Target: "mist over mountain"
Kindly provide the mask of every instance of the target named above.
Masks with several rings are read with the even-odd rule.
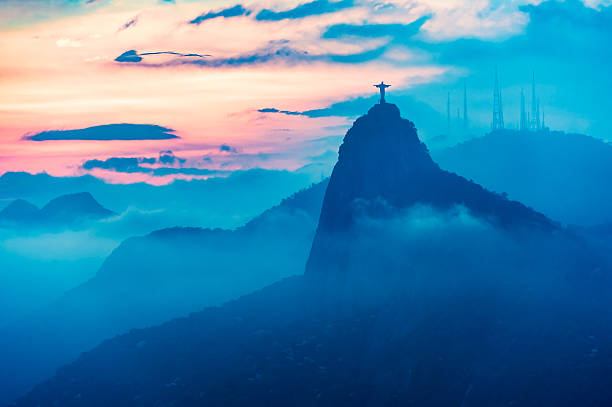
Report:
[[[397,215],[397,211],[417,204],[428,205],[438,210],[448,210],[459,205],[465,207],[475,216],[484,218],[502,227],[527,227],[532,226],[548,229],[555,228],[554,224],[544,216],[529,209],[520,203],[507,200],[503,196],[487,191],[477,184],[455,174],[441,170],[431,158],[425,145],[419,140],[414,123],[401,118],[398,108],[391,103],[377,104],[369,110],[368,114],[359,118],[348,132],[340,148],[338,161],[334,169],[323,204],[321,215],[307,270],[343,268],[347,266],[341,252],[354,250],[347,234],[355,224],[355,220],[360,217],[392,217]],[[344,265],[336,264],[334,260],[341,261]]]
[[[112,237],[96,235],[92,230],[117,215],[97,202],[91,194],[84,192],[65,195],[53,199],[40,209],[23,199],[14,200],[0,212],[0,327],[44,305],[92,276],[105,258],[118,243]]]
[[[459,173],[499,193],[507,193],[509,198],[519,200],[554,219],[568,224],[593,225],[612,221],[612,214],[609,203],[612,199],[612,191],[609,187],[609,181],[612,177],[612,146],[604,141],[584,135],[552,131],[540,131],[536,132],[504,130],[490,133],[481,138],[475,138],[447,149],[432,151],[433,156],[443,168]]]
[[[18,322],[0,328],[0,359],[5,361],[0,368],[0,374],[4,377],[0,394],[0,400],[7,401],[22,393],[38,381],[50,375],[59,367],[105,339],[132,329],[160,323],[246,294],[285,277],[301,273],[309,251],[327,181],[298,192],[236,230],[189,228],[175,228],[160,230],[144,236],[127,239],[106,259],[94,277],[47,306]]]
[[[236,171],[227,177],[219,177],[202,180],[176,180],[166,185],[156,186],[143,183],[127,184],[111,184],[90,175],[74,177],[54,177],[47,174],[33,174],[13,172],[6,173],[0,177],[0,201],[6,201],[7,205],[15,199],[23,199],[40,207],[60,195],[73,194],[86,191],[103,202],[104,206],[120,214],[120,227],[116,227],[117,223],[108,226],[108,232],[119,233],[122,238],[137,234],[145,234],[157,229],[175,226],[192,226],[234,228],[242,225],[254,217],[278,203],[282,199],[309,185],[314,181],[320,181],[320,175],[314,179],[310,173],[257,169],[242,171]],[[245,195],[251,199],[245,200]]]
[[[107,341],[65,367],[16,403],[20,406],[69,405],[73,406],[230,405],[363,406],[375,405],[462,406],[507,405],[603,406],[612,396],[608,381],[612,371],[612,354],[605,345],[612,336],[610,304],[610,262],[608,256],[588,246],[584,240],[527,207],[438,168],[420,142],[411,123],[402,119],[394,106],[381,104],[356,121],[348,132],[328,186],[305,275],[294,276],[219,307],[213,307],[153,328],[139,329]]]
[[[67,291],[81,284],[93,276],[106,258],[118,244],[115,240],[95,235],[87,230],[73,230],[49,231],[30,227],[18,229],[0,229],[0,328],[48,304],[62,295]]]
[[[54,177],[47,174],[6,173],[0,177],[0,244],[0,327],[48,304],[69,290],[83,283],[93,276],[113,249],[129,237],[148,234],[156,230],[173,227],[234,228],[239,227],[278,203],[282,199],[311,184],[311,179],[320,180],[320,172],[316,177],[313,171],[294,172],[256,169],[247,171],[238,171],[227,177],[204,180],[176,181],[168,185],[158,186],[141,183],[125,185],[107,183],[93,176],[69,177]],[[117,213],[112,216],[94,220],[80,212],[89,210],[96,214],[95,204],[81,209],[74,201],[74,206],[66,205],[66,211],[55,205],[42,211],[37,210],[60,196],[76,194],[87,191],[104,207]]]

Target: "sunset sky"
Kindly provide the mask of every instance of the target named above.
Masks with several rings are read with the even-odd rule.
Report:
[[[494,66],[499,68],[507,127],[517,127],[520,89],[529,96],[531,75],[535,72],[541,106],[552,129],[581,132],[607,140],[611,129],[608,110],[612,80],[607,73],[611,62],[612,14],[611,1],[446,0],[378,1],[342,0],[230,2],[226,1],[94,0],[3,0],[0,6],[0,174],[9,171],[47,172],[54,175],[93,174],[114,182],[146,181],[160,184],[176,177],[202,177],[256,167],[294,170],[308,164],[332,160],[343,135],[353,119],[375,102],[377,90],[371,86],[383,80],[391,85],[387,101],[398,104],[404,117],[414,120],[423,140],[431,147],[451,145],[466,138],[484,134],[490,123]],[[450,91],[453,121],[458,107],[462,109],[464,84],[468,92],[470,131],[447,131],[446,98]],[[127,138],[128,127],[112,133],[113,140],[83,140],[91,132],[40,132],[103,126],[97,134],[111,131],[107,124],[147,124]],[[175,169],[161,175],[151,172],[160,165]],[[48,134],[68,140],[43,140]]]

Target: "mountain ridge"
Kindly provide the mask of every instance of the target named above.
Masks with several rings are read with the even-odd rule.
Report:
[[[401,139],[404,133],[386,135],[417,152],[416,161],[404,160],[401,155],[411,153],[395,145],[376,144],[375,132],[366,132],[361,146],[346,144],[338,163],[327,188],[317,231],[319,246],[313,243],[307,271],[303,275],[290,277],[232,301],[150,328],[140,329],[109,340],[85,354],[16,402],[17,406],[100,406],[201,405],[246,406],[255,403],[271,406],[356,406],[401,405],[424,407],[502,405],[540,406],[604,405],[612,396],[607,378],[612,374],[612,353],[604,344],[612,335],[609,290],[611,279],[609,264],[600,263],[582,243],[542,215],[455,176],[441,175],[442,180],[458,186],[448,200],[435,201],[448,184],[424,182],[406,193],[406,173],[397,175],[395,169],[417,162],[412,175],[445,174],[427,157],[412,125],[411,140]],[[353,211],[354,200],[372,204],[363,211]],[[391,210],[376,203],[378,195],[391,203]],[[341,270],[347,273],[309,272],[323,265],[326,271]],[[407,213],[430,202],[426,212]],[[467,211],[454,211],[458,203],[467,207]]]
[[[568,224],[588,226],[612,221],[612,217],[607,204],[612,198],[607,182],[612,176],[612,145],[601,140],[586,135],[556,131],[523,132],[514,130],[504,130],[489,133],[482,137],[474,138],[449,148],[431,151],[433,156],[443,169],[459,173],[474,180],[487,188],[507,194],[510,199],[518,200],[556,220]]]
[[[0,389],[0,400],[17,396],[16,389],[24,390],[102,340],[134,328],[149,326],[199,310],[206,306],[219,304],[290,275],[301,273],[308,254],[327,180],[297,192],[235,230],[176,227],[155,231],[143,236],[128,238],[107,257],[93,278],[71,290],[48,306],[20,322],[0,329],[0,359],[8,361],[0,367],[0,373],[13,388]],[[21,374],[10,366],[27,365],[29,359],[33,364]],[[240,257],[240,265],[228,263],[228,258]],[[288,230],[293,234],[287,238]]]
[[[0,220],[4,220],[5,222],[9,222],[34,221],[39,213],[39,208],[27,201],[23,199],[16,199],[4,208],[0,213]]]
[[[80,192],[62,195],[51,200],[45,205],[39,209],[34,205],[23,199],[18,199],[12,202],[0,212],[0,222],[5,224],[5,226],[33,226],[37,227],[62,226],[68,226],[78,224],[86,221],[99,220],[115,215],[116,213],[103,207],[89,192]]]

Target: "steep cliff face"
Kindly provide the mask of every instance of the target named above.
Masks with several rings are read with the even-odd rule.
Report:
[[[429,178],[440,169],[431,159],[424,144],[419,141],[414,124],[410,121],[401,118],[399,110],[394,104],[376,104],[367,114],[359,118],[347,133],[340,148],[338,161],[334,168],[325,197],[319,225],[319,231],[342,231],[350,227],[354,214],[349,211],[356,199],[372,200],[377,199],[384,199],[387,203],[396,207],[405,207],[419,199],[421,190],[424,186],[423,178]]]
[[[349,232],[361,217],[376,218],[387,217],[419,203],[437,210],[445,210],[460,206],[465,207],[473,215],[505,228],[525,227],[554,228],[554,224],[544,216],[517,202],[510,201],[500,195],[486,190],[479,185],[455,174],[442,170],[431,158],[425,145],[419,140],[414,123],[401,117],[399,109],[394,104],[384,103],[373,106],[367,114],[357,119],[352,128],[348,131],[340,148],[338,161],[333,171],[323,204],[317,232],[307,267],[307,271],[341,268],[351,239]]]

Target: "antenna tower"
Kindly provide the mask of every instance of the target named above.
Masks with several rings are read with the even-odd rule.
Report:
[[[494,99],[493,102],[493,113],[492,130],[499,130],[504,128],[503,109],[501,92],[499,86],[497,67],[495,69]]]

